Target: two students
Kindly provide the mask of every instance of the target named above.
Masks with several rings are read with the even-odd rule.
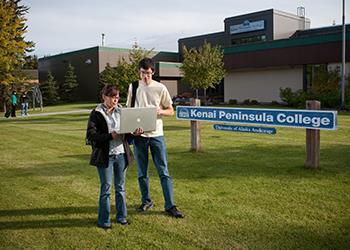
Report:
[[[112,177],[114,174],[116,210],[117,208],[117,223],[128,226],[124,184],[127,165],[131,163],[133,157],[126,139],[128,135],[118,134],[114,131],[118,130],[120,118],[116,108],[119,100],[119,91],[116,86],[108,85],[103,88],[101,95],[103,99],[103,103],[99,104],[90,114],[87,131],[87,139],[92,146],[92,151],[90,164],[98,167],[97,168],[100,180],[100,191],[98,219],[98,226],[104,228],[111,228],[110,211],[110,198],[112,182]],[[153,60],[149,58],[145,58],[139,63],[140,77],[136,91],[136,96],[132,96],[133,92],[133,88],[130,84],[127,101],[129,108],[134,97],[134,107],[158,107],[158,116],[156,130],[154,131],[145,133],[141,128],[134,130],[134,148],[135,156],[138,168],[138,179],[141,195],[141,204],[138,209],[139,212],[143,212],[149,209],[153,208],[154,204],[151,198],[149,190],[148,161],[148,149],[150,149],[154,164],[159,175],[165,202],[164,208],[168,215],[178,218],[184,218],[183,214],[178,210],[174,203],[172,181],[168,169],[166,146],[164,138],[162,116],[172,116],[174,112],[172,105],[172,100],[168,91],[164,85],[152,79],[155,70],[155,66]]]

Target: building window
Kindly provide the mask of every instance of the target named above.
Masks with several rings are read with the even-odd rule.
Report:
[[[267,40],[266,37],[266,35],[258,35],[256,36],[247,37],[239,38],[235,38],[231,40],[231,44],[234,45],[245,44],[259,42],[263,42]]]

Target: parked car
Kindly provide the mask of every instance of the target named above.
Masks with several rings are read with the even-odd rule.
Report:
[[[175,96],[174,98],[173,96],[173,104],[176,105],[190,105],[191,103],[191,98],[187,98],[179,96]]]
[[[173,100],[173,104],[176,105],[191,105],[191,103],[192,93],[188,92],[185,92],[183,93],[173,97],[172,100]]]
[[[220,104],[224,103],[224,96],[220,95],[216,96],[210,96],[207,100],[208,104]]]

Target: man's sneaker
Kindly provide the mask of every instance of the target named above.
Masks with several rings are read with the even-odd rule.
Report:
[[[124,220],[122,221],[117,221],[117,223],[122,225],[125,226],[129,225],[132,223],[130,221]]]
[[[154,205],[152,201],[146,203],[142,203],[138,209],[137,209],[139,212],[143,212],[148,210],[154,207]]]
[[[177,218],[184,218],[184,215],[178,210],[177,210],[176,206],[175,206],[171,207],[172,208],[166,210],[166,213],[171,216]]]
[[[101,228],[105,230],[112,229],[112,225],[111,224],[109,225],[101,225],[99,224],[97,225],[100,229]]]

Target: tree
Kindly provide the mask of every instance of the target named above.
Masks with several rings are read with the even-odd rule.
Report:
[[[184,76],[183,80],[193,88],[197,90],[197,99],[198,97],[198,89],[202,88],[205,90],[210,87],[213,88],[224,78],[225,74],[223,59],[223,52],[219,46],[211,47],[210,43],[205,42],[202,47],[187,49],[185,45],[183,49],[184,53],[184,59],[180,69]]]
[[[118,63],[116,69],[116,73],[117,83],[120,89],[122,96],[127,94],[127,92],[129,84],[135,81],[139,80],[139,63],[143,58],[147,57],[151,57],[153,52],[153,49],[149,50],[147,50],[141,47],[136,43],[135,42],[129,53],[129,55],[128,60],[123,57],[118,60]]]
[[[22,67],[22,69],[37,69],[38,67],[38,57],[35,55],[29,55],[24,58],[25,61]]]
[[[108,84],[117,85],[119,86],[121,96],[126,96],[129,84],[139,79],[139,75],[138,71],[139,71],[138,65],[141,60],[146,57],[150,57],[152,55],[153,49],[149,50],[144,49],[140,47],[136,42],[129,52],[128,58],[119,58],[118,62],[116,67],[111,67],[108,63],[104,71],[100,72],[99,89],[102,89],[104,85]]]
[[[76,90],[78,86],[77,78],[74,71],[74,67],[69,63],[67,71],[65,77],[65,79],[62,85],[60,90],[61,94],[61,99],[64,101],[73,101],[74,95],[73,97],[74,90]]]
[[[131,82],[139,79],[139,63],[143,58],[147,57],[151,57],[152,53],[153,55],[153,47],[151,50],[147,50],[141,47],[135,42],[131,49],[129,53],[130,69],[131,69],[130,76],[130,77],[132,80]]]
[[[187,49],[185,45],[183,49],[184,53],[184,59],[180,69],[184,76],[183,80],[187,83],[194,89],[196,89],[196,96],[198,99],[198,89],[202,88],[206,91],[207,88],[212,87],[212,88],[217,84],[224,78],[225,74],[223,59],[223,53],[220,47],[211,47],[210,43],[205,42],[202,47]],[[196,121],[191,121],[191,150],[197,152],[201,150],[200,122]],[[199,105],[199,100],[195,100],[194,105]]]
[[[110,84],[108,85],[112,85],[116,84],[117,80],[116,70],[115,67],[110,66],[110,65],[108,62],[105,68],[99,75],[99,89],[100,91],[103,87],[104,86]]]
[[[25,16],[29,8],[20,4],[20,0],[2,0],[0,3],[0,71],[0,95],[1,101],[5,104],[7,96],[10,90],[12,84],[16,83],[18,80],[15,73],[20,68],[24,61],[25,53],[30,51],[34,44],[33,42],[23,40],[27,27],[25,24],[26,19]]]
[[[118,86],[119,86],[120,92],[123,95],[127,95],[127,93],[128,87],[130,83],[139,79],[137,72],[135,75],[135,73],[132,64],[128,63],[126,59],[125,58],[121,58],[120,60],[119,58],[118,64],[116,68],[116,78]]]
[[[43,102],[45,105],[56,104],[59,99],[58,90],[57,84],[53,76],[50,71],[49,71],[47,75],[47,80],[43,82],[40,86],[41,91],[43,100]]]

